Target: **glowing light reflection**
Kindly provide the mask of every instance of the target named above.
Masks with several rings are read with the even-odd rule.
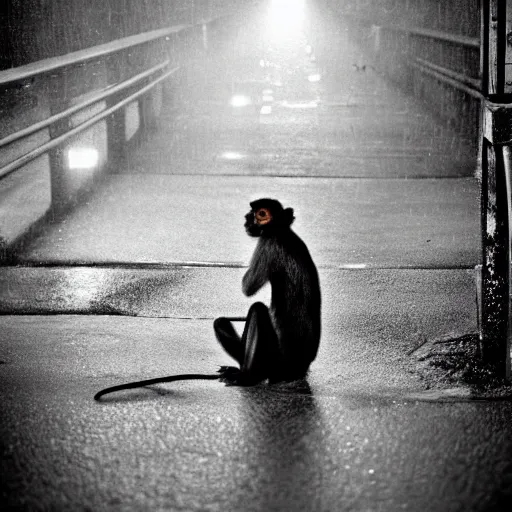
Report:
[[[228,151],[221,154],[221,158],[229,160],[240,160],[246,157],[242,154],[237,152],[229,151]]]
[[[314,83],[314,82],[318,82],[321,80],[321,76],[319,73],[315,73],[308,76],[308,81]]]
[[[244,107],[250,105],[251,105],[252,101],[250,97],[245,95],[235,95],[231,98],[230,104],[234,107]]]
[[[263,105],[260,111],[261,116],[262,115],[268,115],[272,113],[272,107],[269,105]]]
[[[70,148],[67,153],[69,169],[91,169],[97,166],[99,162],[99,153],[97,149],[93,148],[87,148],[83,147],[81,148]]]
[[[363,269],[367,268],[367,264],[361,263],[355,263],[351,264],[347,264],[341,265],[340,269],[341,268],[348,269]]]

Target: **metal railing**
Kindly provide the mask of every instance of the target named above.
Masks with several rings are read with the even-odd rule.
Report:
[[[440,65],[429,60],[416,55],[409,58],[409,64],[423,73],[431,76],[443,82],[448,85],[466,93],[476,98],[481,98],[482,81],[480,77],[476,78],[454,70],[444,65]],[[405,34],[410,38],[416,38],[421,41],[430,40],[439,44],[460,47],[464,50],[480,51],[480,39],[433,30],[414,27],[401,27],[386,25],[383,29],[398,32]]]
[[[42,74],[47,74],[60,69],[110,55],[126,49],[175,34],[191,26],[189,25],[180,25],[152,31],[126,37],[118,40],[70,53],[66,55],[45,59],[8,70],[0,71],[0,86],[14,82],[18,82]]]
[[[419,27],[407,27],[400,25],[383,24],[378,26],[374,24],[370,31],[372,48],[368,49],[379,56],[376,65],[394,81],[412,91],[418,98],[427,101],[448,124],[472,139],[476,151],[477,144],[479,111],[482,98],[482,83],[480,59],[480,38],[472,37]]]
[[[441,66],[432,63],[424,59],[417,57],[409,60],[409,65],[427,75],[429,75],[446,84],[479,100],[483,98],[481,90],[482,82],[480,79],[475,79]]]
[[[171,67],[171,59],[167,59],[162,62],[120,83],[114,85],[108,84],[105,90],[96,93],[84,101],[49,117],[8,135],[0,140],[0,149],[61,121],[68,119],[74,114],[102,101],[114,97],[134,86],[141,85],[139,90],[116,102],[116,104],[97,114],[86,121],[19,157],[0,168],[0,179],[8,175],[45,153],[59,146],[72,137],[99,122],[146,93],[178,70],[177,66]],[[190,27],[189,26],[181,25],[127,37],[113,42],[104,44],[58,57],[47,59],[16,68],[0,72],[0,87],[17,82],[21,82],[43,75],[49,75],[64,69],[91,61],[100,59],[134,47],[158,40],[165,39]],[[149,77],[154,77],[146,84],[142,85]]]
[[[392,31],[399,32],[414,36],[423,37],[440,41],[451,43],[476,49],[480,49],[480,39],[451,33],[417,27],[406,27],[394,25],[382,25],[382,28]]]
[[[178,70],[180,68],[176,67],[162,73],[162,75],[155,79],[135,93],[130,95],[109,108],[94,116],[60,136],[55,138],[0,168],[0,179],[45,153],[59,146],[75,135],[84,131],[99,122],[146,93]],[[116,86],[110,88],[105,92],[97,94],[92,98],[38,123],[32,125],[0,140],[0,148],[25,137],[70,116],[103,99],[107,99],[168,66],[169,60]]]
[[[65,213],[87,194],[96,188],[108,174],[114,162],[118,165],[129,150],[151,127],[155,127],[164,105],[177,99],[175,93],[186,78],[180,71],[204,56],[208,49],[208,40],[230,30],[231,12],[193,24],[173,26],[133,35],[61,56],[49,58],[0,72],[0,113],[3,121],[0,127],[0,184],[3,190],[14,192],[3,195],[3,215],[0,219],[0,263],[14,261],[18,250],[33,232],[55,218]],[[20,202],[22,197],[31,197],[33,207],[25,208]]]

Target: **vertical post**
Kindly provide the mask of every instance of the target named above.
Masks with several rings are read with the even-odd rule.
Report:
[[[62,214],[68,202],[69,198],[66,174],[66,159],[63,149],[59,146],[49,152],[50,166],[51,194],[51,215],[55,218]],[[68,103],[67,98],[66,76],[67,70],[61,73],[57,73],[50,78],[50,114],[56,114],[65,109]],[[50,138],[55,138],[66,132],[69,128],[69,120],[66,118],[50,126]]]
[[[482,354],[485,361],[494,368],[496,374],[501,377],[510,378],[510,345],[512,324],[511,295],[511,212],[510,208],[511,196],[511,156],[510,147],[512,143],[512,93],[506,79],[507,39],[507,18],[510,13],[507,7],[507,0],[482,0],[482,52],[483,92],[485,98],[482,103],[483,131],[481,142],[482,167],[481,216],[482,244],[482,270],[481,291],[482,307],[481,330]]]
[[[111,114],[107,119],[107,127],[108,147],[109,161],[118,163],[124,159],[125,153],[125,110],[121,109]],[[126,56],[125,52],[120,52],[108,58],[108,62],[107,71],[108,75],[107,80],[108,85],[115,84],[121,82],[124,77],[122,70],[126,65]],[[110,97],[107,102],[107,108],[117,103],[118,97]]]

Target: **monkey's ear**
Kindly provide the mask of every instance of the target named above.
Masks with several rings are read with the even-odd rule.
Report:
[[[292,208],[285,208],[283,212],[283,223],[288,226],[290,226],[293,222],[295,218],[294,216],[294,212]]]

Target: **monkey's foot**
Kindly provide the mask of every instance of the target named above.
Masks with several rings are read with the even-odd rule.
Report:
[[[219,380],[222,382],[229,384],[236,384],[236,380],[241,374],[240,369],[235,367],[229,366],[222,366],[217,370],[220,375]]]
[[[219,368],[218,372],[220,375],[219,381],[231,386],[250,386],[255,385],[261,382],[264,378],[259,378],[247,372],[242,372],[239,368],[228,366],[223,366]]]

